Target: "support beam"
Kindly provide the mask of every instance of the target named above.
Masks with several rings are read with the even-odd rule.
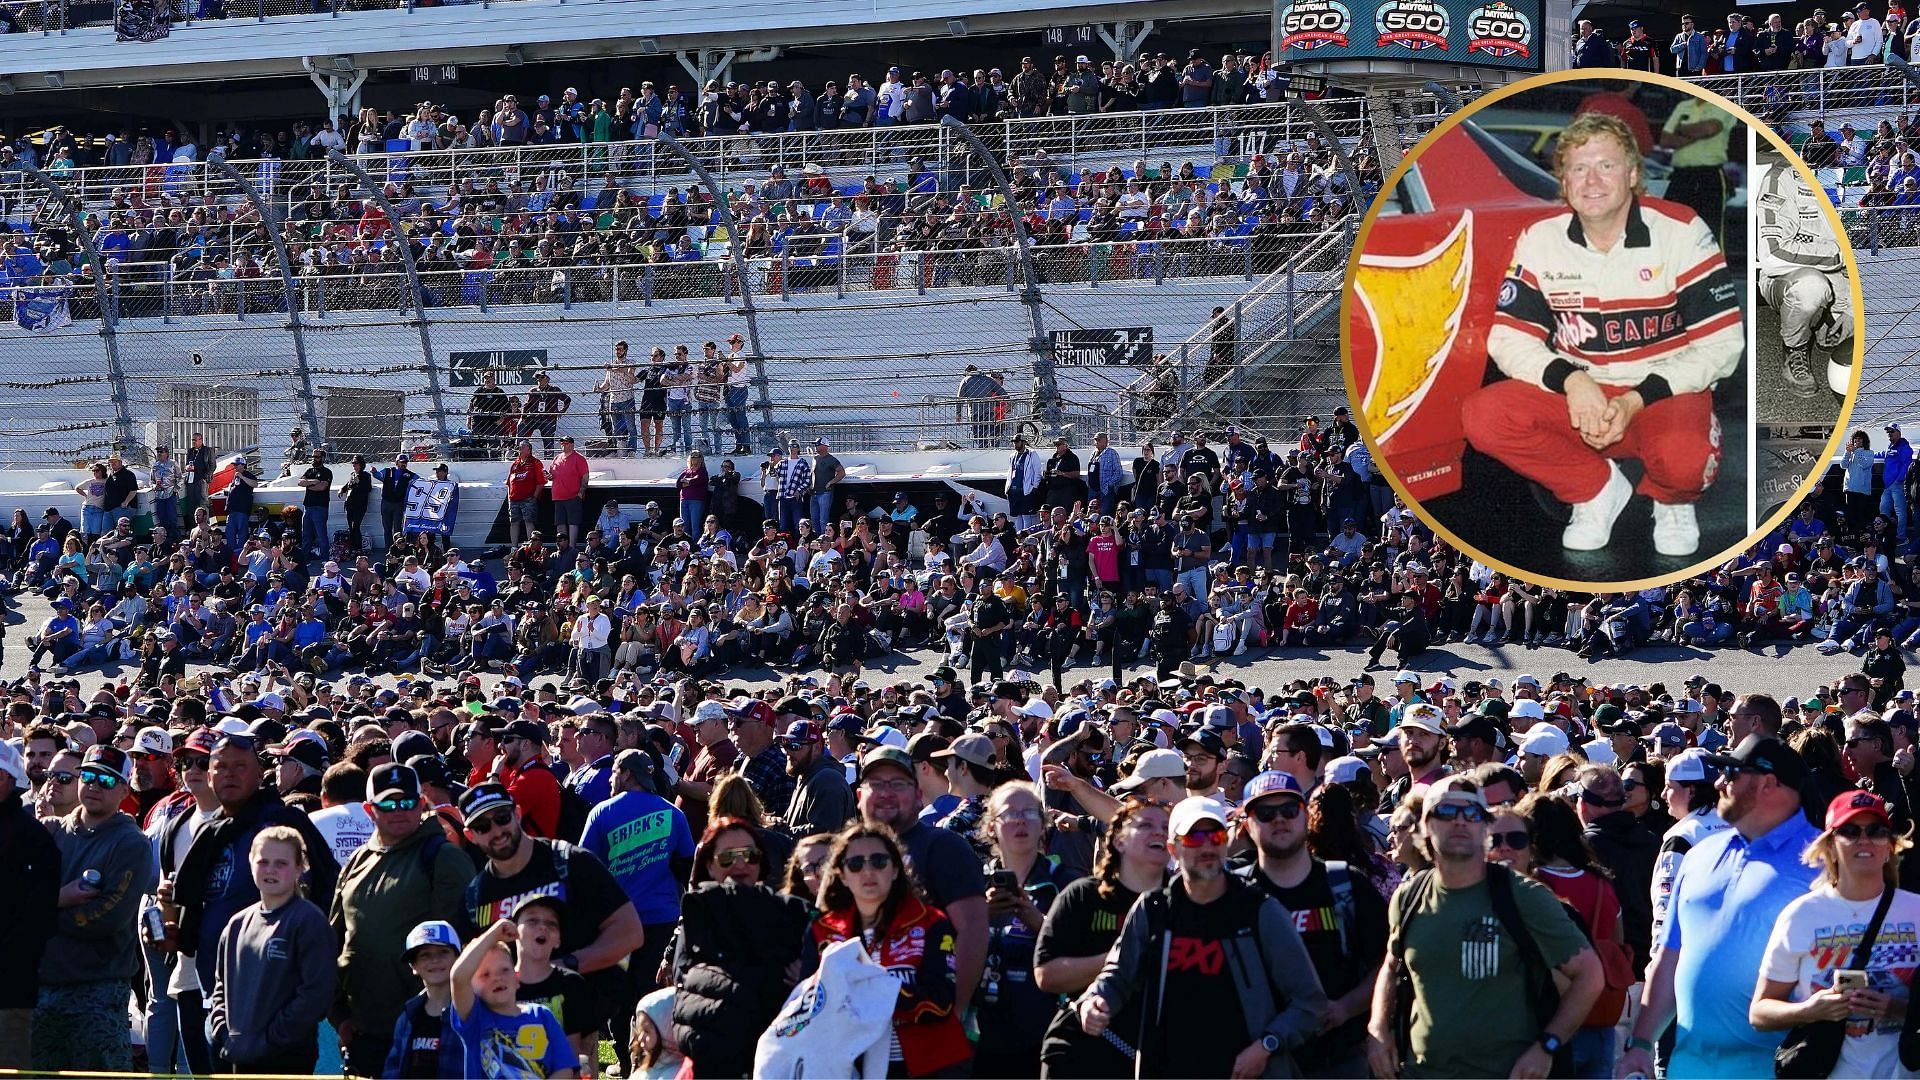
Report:
[[[338,121],[343,117],[350,118],[358,114],[362,88],[370,73],[365,70],[357,70],[349,74],[319,70],[314,68],[309,57],[302,57],[302,63],[310,80],[326,100],[329,118]]]
[[[693,98],[697,98],[708,82],[716,79],[727,82],[737,51],[730,49],[679,50],[675,55],[681,65],[694,79]]]
[[[1155,29],[1155,21],[1149,19],[1141,22],[1125,21],[1095,25],[1096,33],[1114,54],[1116,60],[1128,60],[1137,55],[1140,47]]]

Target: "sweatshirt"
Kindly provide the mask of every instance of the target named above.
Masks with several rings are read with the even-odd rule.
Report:
[[[272,912],[257,903],[244,910],[223,928],[218,945],[214,986],[208,1001],[208,1025],[214,1047],[223,1051],[228,1059],[239,1064],[316,1045],[320,1023],[324,1020],[335,989],[335,941],[324,914],[312,903],[297,895]]]
[[[392,848],[380,846],[377,838],[353,853],[341,872],[330,913],[330,925],[341,945],[338,961],[340,1012],[350,1017],[361,1031],[385,1031],[393,1026],[409,996],[418,993],[420,984],[405,960],[405,939],[413,927],[426,920],[456,920],[466,884],[475,876],[474,863],[460,846],[447,842],[437,822],[429,821]]]
[[[89,868],[100,872],[102,885],[93,900],[59,910],[57,931],[47,943],[40,967],[40,981],[45,986],[109,980],[129,980],[141,970],[142,959],[136,928],[141,899],[157,886],[157,863],[151,845],[132,816],[117,812],[96,830],[82,824],[83,811],[78,811],[44,822],[61,854],[60,886],[76,880]]]

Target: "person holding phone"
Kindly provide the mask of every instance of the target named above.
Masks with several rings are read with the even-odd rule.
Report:
[[[1038,1075],[1041,1047],[1058,997],[1041,990],[1033,980],[1034,952],[1045,915],[1059,893],[1079,875],[1047,851],[1047,813],[1042,796],[1032,783],[1016,782],[997,786],[988,798],[983,831],[989,836],[994,855],[987,861],[989,933],[986,967],[974,997],[980,1034],[976,1052],[976,1076],[1015,1076]]]
[[[1844,1021],[1846,1034],[1833,1076],[1876,1077],[1903,1075],[1899,1045],[1914,969],[1903,957],[1920,922],[1920,895],[1896,887],[1899,856],[1913,844],[1909,837],[1895,832],[1885,800],[1866,791],[1841,792],[1827,806],[1824,829],[1806,850],[1805,861],[1820,871],[1811,891],[1786,905],[1772,929],[1748,1018],[1758,1031],[1781,1031],[1817,1021]],[[1865,930],[1876,921],[1879,925],[1868,954],[1859,948]]]

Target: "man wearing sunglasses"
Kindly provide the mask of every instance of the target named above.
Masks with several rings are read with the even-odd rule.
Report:
[[[1329,999],[1323,1033],[1296,1053],[1294,1062],[1304,1076],[1357,1076],[1366,1074],[1366,1022],[1376,974],[1385,952],[1387,912],[1385,900],[1361,873],[1342,862],[1322,862],[1307,849],[1306,793],[1296,778],[1284,772],[1271,771],[1256,775],[1247,785],[1238,823],[1255,848],[1258,862],[1237,872],[1268,893],[1290,914]]]
[[[625,976],[616,965],[643,945],[643,925],[634,905],[603,862],[588,850],[528,835],[512,796],[499,783],[487,782],[468,789],[459,801],[469,839],[488,858],[475,883],[467,889],[456,925],[468,941],[502,918],[510,918],[519,902],[533,895],[549,896],[563,903],[561,941],[553,963],[589,976],[604,972],[592,981],[605,1000],[618,1000]]]
[[[1598,958],[1559,900],[1545,887],[1486,861],[1490,811],[1477,785],[1456,775],[1429,785],[1419,806],[1434,867],[1410,879],[1389,909],[1389,933],[1397,963],[1409,970],[1414,990],[1410,1046],[1398,1047],[1394,1027],[1398,982],[1392,965],[1382,967],[1376,981],[1369,1025],[1368,1056],[1375,1077],[1398,1077],[1404,1058],[1423,1075],[1547,1077],[1605,984]],[[1516,933],[1527,934],[1544,962],[1570,980],[1551,1016],[1532,990],[1546,973],[1530,971]]]
[[[105,745],[91,747],[78,771],[79,810],[45,823],[60,850],[62,871],[58,926],[41,960],[39,1006],[34,1019],[33,1058],[35,1069],[126,1070],[131,1067],[131,1028],[127,1007],[133,976],[140,970],[141,958],[135,927],[141,899],[158,881],[151,846],[133,818],[119,809],[129,789],[130,760],[124,751]],[[98,871],[97,884],[82,878],[86,871]]]
[[[344,864],[329,918],[341,944],[340,996],[346,1006],[332,1015],[345,1047],[348,1067],[357,1074],[370,1075],[383,1069],[397,1018],[419,984],[406,959],[406,937],[413,927],[428,920],[450,920],[458,914],[461,894],[473,876],[473,862],[462,847],[448,842],[438,823],[424,817],[424,795],[418,774],[411,766],[391,762],[375,767],[364,785],[365,806],[375,832]]]
[[[1642,1006],[1615,1071],[1620,1075],[1651,1071],[1653,1042],[1678,1015],[1678,1002],[1686,1001],[1688,1022],[1677,1028],[1669,1075],[1759,1076],[1769,1070],[1782,1034],[1756,1031],[1747,1018],[1754,987],[1726,973],[1759,971],[1774,923],[1785,905],[1808,891],[1819,874],[1800,857],[1819,832],[1802,813],[1800,789],[1809,776],[1801,755],[1771,735],[1748,734],[1731,753],[1711,755],[1706,762],[1720,769],[1718,813],[1730,827],[1702,838],[1686,856],[1672,885],[1668,914],[1643,991]]]
[[[1318,1032],[1329,1004],[1300,935],[1280,903],[1226,867],[1230,811],[1218,800],[1190,796],[1174,806],[1168,831],[1180,872],[1168,884],[1141,897],[1127,916],[1106,966],[1075,1004],[1084,1032],[1099,1037],[1136,994],[1142,994],[1143,1030],[1113,1032],[1138,1050],[1141,1075],[1256,1076],[1297,1074],[1294,1057]],[[1169,1033],[1207,1032],[1206,1038],[1169,1037]]]

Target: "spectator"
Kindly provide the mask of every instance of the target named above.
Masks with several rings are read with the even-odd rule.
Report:
[[[333,995],[337,949],[324,912],[299,894],[302,874],[308,869],[302,833],[288,826],[271,826],[257,833],[251,845],[251,871],[260,900],[230,921],[221,933],[213,994],[209,998],[209,1040],[223,1064],[236,1072],[310,1074],[318,1058],[317,1032]]]
[[[563,1080],[579,1076],[578,1059],[558,1019],[544,1005],[518,1001],[519,981],[509,943],[519,937],[514,922],[503,917],[475,937],[458,956],[450,975],[450,1007],[444,1015],[445,1030],[457,1037],[466,1050],[461,1074],[469,1077],[504,1078],[531,1075]]]
[[[62,888],[62,854],[53,836],[34,816],[25,801],[30,789],[28,769],[20,754],[10,743],[0,743],[0,818],[10,839],[0,850],[0,871],[13,886],[0,894],[0,955],[0,976],[0,1067],[26,1069],[32,1060],[34,1018],[40,994],[39,973],[43,955],[66,916],[60,903]]]

